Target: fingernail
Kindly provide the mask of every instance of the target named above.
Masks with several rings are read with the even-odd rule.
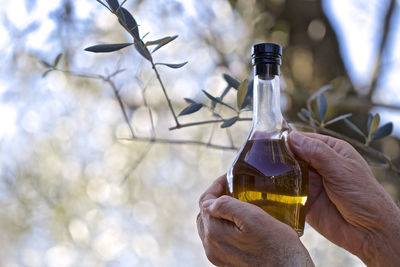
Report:
[[[298,147],[301,147],[305,139],[305,137],[303,135],[296,131],[294,131],[289,134],[289,139],[291,143],[292,144]]]
[[[214,202],[216,200],[212,199],[207,199],[209,200],[204,200],[206,201],[202,202],[202,207],[205,209],[209,208]]]

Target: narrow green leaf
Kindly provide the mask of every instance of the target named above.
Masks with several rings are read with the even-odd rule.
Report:
[[[323,93],[321,93],[318,97],[317,99],[318,111],[319,116],[320,120],[320,122],[323,122],[326,114],[327,108],[327,102],[325,97]]]
[[[219,102],[219,100],[215,97],[210,94],[206,91],[204,90],[202,90],[205,95],[214,102]]]
[[[155,63],[155,65],[163,65],[167,66],[171,68],[177,69],[182,67],[184,66],[188,63],[187,61],[182,63],[177,64],[161,63]]]
[[[197,103],[199,103],[194,100],[190,98],[184,98],[184,99],[186,102],[192,104]]]
[[[383,138],[390,135],[392,133],[393,129],[393,124],[394,123],[391,122],[387,123],[377,129],[372,136],[372,140],[375,140]]]
[[[220,98],[222,101],[223,99],[227,94],[230,90],[231,88],[232,87],[228,85],[224,90],[221,95]]]
[[[225,120],[221,126],[221,128],[226,128],[231,126],[235,123],[237,122],[238,118],[236,115],[235,117],[233,117],[227,120]]]
[[[87,51],[97,53],[105,53],[117,51],[128,46],[132,45],[134,43],[121,43],[117,44],[101,44],[92,46],[85,49],[85,51]]]
[[[139,41],[141,39],[139,33],[138,25],[136,21],[130,12],[126,9],[122,7],[121,6],[118,10],[118,14],[120,24],[128,30],[128,32],[134,36],[135,42]]]
[[[372,120],[372,122],[371,122],[368,135],[371,137],[372,137],[379,125],[380,121],[380,117],[379,113],[376,113]]]
[[[198,103],[192,103],[192,104],[188,106],[179,113],[179,117],[180,116],[191,114],[196,112],[202,108],[203,106],[202,104]]]
[[[248,83],[247,93],[242,105],[242,109],[249,107],[251,110],[252,108],[253,92],[253,82],[254,82],[253,80]]]
[[[341,115],[333,119],[332,119],[325,123],[325,126],[332,124],[341,120],[343,120],[353,115],[350,113],[346,113],[348,114]]]
[[[322,87],[317,91],[310,96],[308,100],[310,102],[318,97],[319,95],[324,93],[327,92],[327,91],[332,89],[332,86],[330,85],[326,85]]]
[[[62,56],[62,53],[59,53],[56,58],[53,64],[53,67],[56,68],[57,67]]]
[[[237,111],[237,110],[228,104],[213,96],[204,90],[202,90],[205,95],[210,99],[211,99],[213,104],[213,108],[215,108],[215,104],[213,103],[218,103],[227,107],[235,111]]]
[[[50,69],[46,70],[42,75],[42,78],[45,78],[50,72],[54,70],[55,69]]]
[[[370,113],[368,115],[367,127],[367,131],[369,134],[371,127],[371,123],[373,119],[374,116]]]
[[[41,64],[46,67],[48,68],[52,68],[52,65],[47,62],[43,60],[40,60]]]
[[[301,113],[309,120],[313,118],[312,114],[309,112],[310,111],[304,108],[301,108]]]
[[[345,118],[343,121],[345,122],[346,126],[347,126],[355,132],[361,136],[365,138],[366,138],[366,137],[362,131],[354,124],[349,120]]]
[[[177,38],[178,38],[178,35],[175,35],[171,37],[168,42],[162,43],[164,44],[160,44],[151,52],[153,53],[167,44],[171,42]]]
[[[240,85],[240,84],[236,79],[231,76],[227,74],[223,74],[223,77],[228,84],[230,86],[236,89],[238,89]]]
[[[135,43],[135,48],[139,53],[141,55],[146,59],[149,61],[151,61],[151,56],[149,50],[147,48],[144,44],[142,40],[139,40],[139,43]]]
[[[237,92],[237,104],[238,110],[241,110],[246,96],[247,95],[248,85],[248,81],[246,78],[240,85]]]
[[[172,36],[174,37],[168,36],[166,37],[155,40],[146,42],[145,46],[160,45],[164,45],[169,42],[170,42],[172,38],[176,38],[178,36]]]
[[[297,115],[301,120],[305,122],[309,122],[309,118],[308,120],[301,112],[298,112]]]
[[[106,0],[106,1],[111,9],[115,12],[118,8],[119,6],[119,4],[117,0]]]

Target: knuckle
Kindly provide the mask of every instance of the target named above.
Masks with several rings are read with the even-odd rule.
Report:
[[[201,203],[202,203],[204,199],[207,194],[206,192],[202,194],[199,199],[199,205],[201,205]]]
[[[223,195],[215,200],[214,204],[213,209],[217,211],[224,211],[226,208],[227,204],[229,201],[229,197],[225,195]]]
[[[341,139],[337,139],[336,141],[339,146],[344,148],[348,148],[352,146],[347,142]]]
[[[214,204],[218,207],[222,207],[226,206],[228,202],[229,202],[231,198],[229,196],[225,195],[222,195],[224,196],[220,196],[216,201],[216,204]]]

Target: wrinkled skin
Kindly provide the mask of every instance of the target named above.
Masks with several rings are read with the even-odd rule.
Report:
[[[290,148],[297,156],[310,163],[309,184],[309,197],[306,220],[314,228],[332,242],[354,254],[370,266],[400,266],[400,210],[375,178],[365,161],[352,146],[345,142],[334,138],[317,134],[292,132],[289,137]],[[310,256],[293,230],[288,226],[273,218],[258,207],[224,195],[226,191],[226,177],[221,175],[200,198],[200,212],[197,219],[198,231],[209,260],[217,266],[313,266]]]

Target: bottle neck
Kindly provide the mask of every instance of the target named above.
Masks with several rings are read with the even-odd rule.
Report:
[[[283,118],[280,106],[280,88],[279,75],[270,75],[260,74],[255,76],[253,88],[253,121],[251,137],[252,139],[265,138],[280,138],[282,126],[283,126]]]

